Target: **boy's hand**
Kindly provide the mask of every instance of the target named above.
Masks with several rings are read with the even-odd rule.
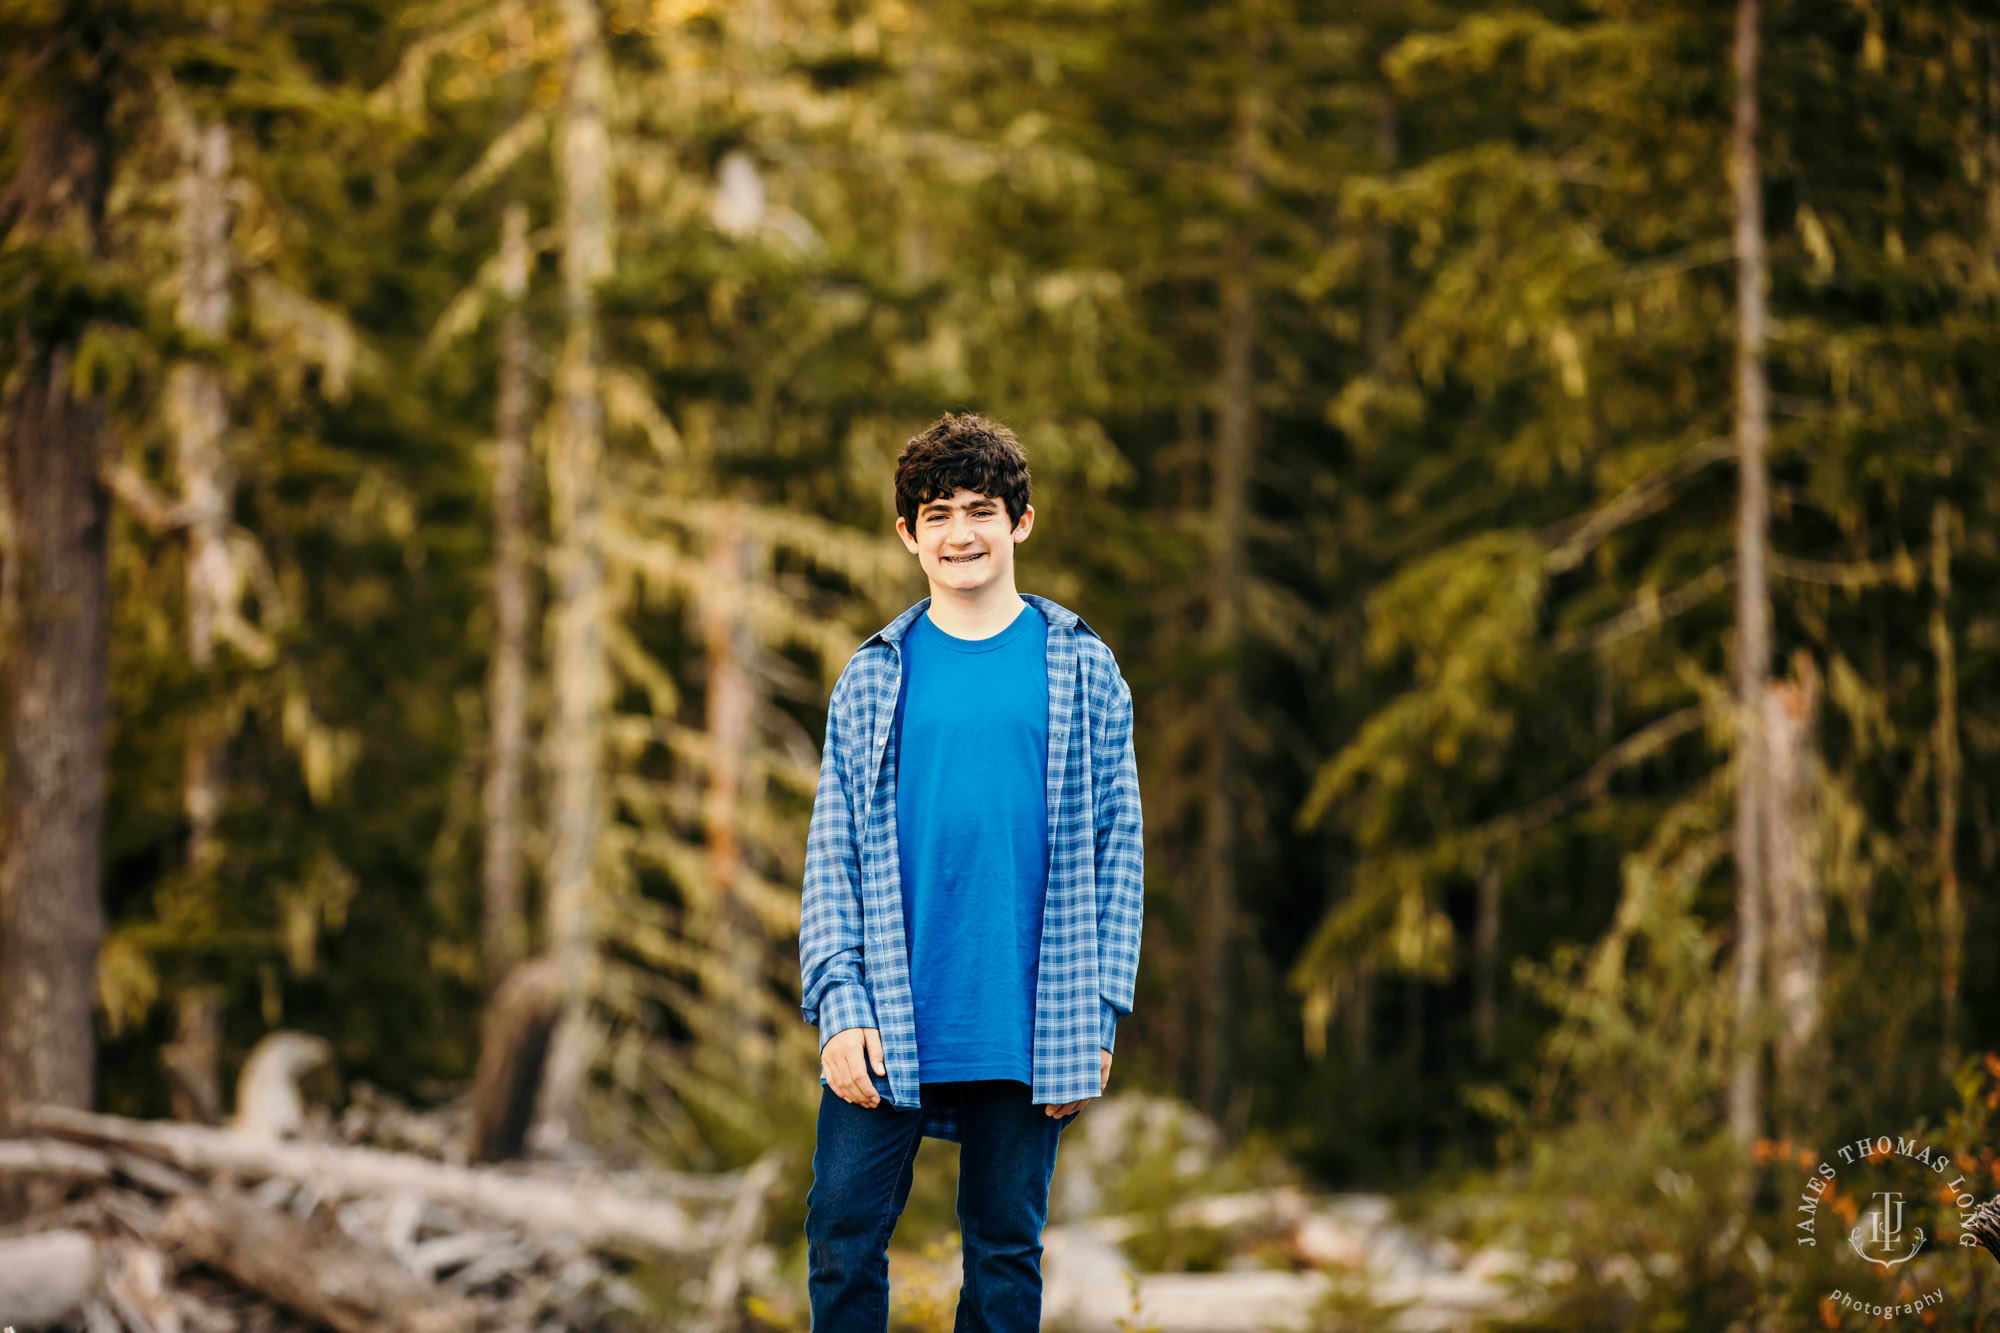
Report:
[[[879,1030],[872,1028],[850,1028],[836,1034],[828,1040],[822,1049],[822,1065],[829,1087],[845,1101],[868,1108],[876,1107],[881,1099],[868,1076],[869,1065],[878,1074],[887,1074]]]
[[[1109,1075],[1113,1060],[1112,1052],[1100,1049],[1100,1096],[1108,1087]],[[1061,1105],[1045,1107],[1046,1114],[1053,1118],[1060,1118],[1076,1111],[1082,1107],[1089,1098]]]

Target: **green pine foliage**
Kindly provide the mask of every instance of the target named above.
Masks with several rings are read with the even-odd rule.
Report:
[[[814,1034],[796,1017],[796,895],[827,691],[854,644],[924,591],[894,533],[889,471],[902,440],[947,408],[1007,419],[1030,447],[1038,518],[1020,584],[1074,605],[1117,651],[1136,692],[1151,874],[1140,1003],[1119,1040],[1119,1081],[1193,1092],[1204,1020],[1219,1005],[1233,1042],[1220,1114],[1231,1138],[1266,1137],[1328,1184],[1433,1185],[1466,1224],[1570,1265],[1551,1326],[1690,1326],[1796,1308],[1809,1273],[1786,1266],[1777,1147],[1753,1161],[1721,1131],[1734,1021],[1735,276],[1729,174],[1731,8],[1670,3],[1389,4],[605,0],[615,264],[601,290],[609,806],[599,861],[594,1112],[606,1137],[680,1165],[723,1165],[810,1133]],[[551,386],[564,335],[559,144],[566,38],[546,0],[263,4],[5,11],[9,48],[66,50],[63,77],[100,82],[117,132],[102,263],[43,246],[0,251],[0,370],[18,328],[84,328],[80,370],[111,404],[124,486],[109,537],[115,599],[100,1062],[107,1108],[164,1114],[163,1047],[184,996],[220,997],[225,1081],[259,1035],[282,1024],[329,1036],[344,1075],[435,1099],[470,1077],[484,992],[479,889],[503,213],[528,212],[536,477],[549,459]],[[2000,624],[1993,613],[2000,503],[2000,20],[1974,6],[1773,3],[1765,7],[1759,101],[1771,312],[1774,676],[1812,696],[1805,854],[1827,916],[1814,1092],[1765,1126],[1787,1152],[1921,1123],[1976,1148],[1979,1055],[1999,1045],[1991,878],[2000,859]],[[190,357],[222,371],[242,630],[199,672],[186,649],[186,543],[139,500],[176,494],[166,384]],[[175,323],[177,124],[221,124],[233,149],[229,330],[204,344]],[[1232,538],[1214,508],[1234,295],[1250,293],[1248,512]],[[213,863],[190,863],[181,793],[187,739],[204,716],[227,719],[226,798]],[[1228,810],[1234,914],[1213,975],[1202,887],[1214,810]],[[1245,556],[1232,640],[1218,647],[1214,569],[1233,540]],[[93,65],[60,40],[78,22],[119,30]],[[529,726],[542,746],[550,706],[538,633]],[[30,70],[3,85],[0,127],[22,123]],[[535,482],[532,545],[551,537],[546,481]]]

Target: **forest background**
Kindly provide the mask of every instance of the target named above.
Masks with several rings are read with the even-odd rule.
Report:
[[[1113,1081],[1177,1096],[1326,1184],[1476,1193],[1577,1266],[1576,1323],[1664,1312],[1697,1326],[1795,1300],[1786,1208],[1799,1151],[1916,1128],[1947,1138],[1989,1189],[2000,1002],[1992,876],[2000,856],[2000,12],[1987,4],[1112,0],[340,0],[10,0],[2,12],[4,155],[6,795],[0,938],[0,1085],[7,1099],[201,1117],[259,1036],[281,1025],[325,1036],[341,1073],[423,1103],[464,1088],[494,988],[533,958],[565,998],[540,1110],[545,1123],[678,1166],[723,1167],[811,1133],[815,1042],[797,1012],[798,882],[827,691],[855,644],[924,591],[892,530],[891,465],[902,440],[946,409],[1010,422],[1030,451],[1039,519],[1019,584],[1073,606],[1113,647],[1134,690],[1149,853],[1142,980]],[[1638,1287],[1605,1276],[1627,1252],[1679,1255]]]

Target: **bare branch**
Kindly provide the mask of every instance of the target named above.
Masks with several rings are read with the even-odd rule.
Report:
[[[1907,589],[1916,587],[1921,575],[1921,567],[1928,561],[1920,559],[1918,553],[1900,551],[1886,559],[1849,562],[1834,562],[1805,559],[1772,552],[1767,556],[1770,569],[1774,574],[1796,581],[1835,586],[1851,591],[1893,583]]]
[[[1643,596],[1639,602],[1618,615],[1583,628],[1559,631],[1554,640],[1555,650],[1560,653],[1596,650],[1623,639],[1653,628],[1701,603],[1733,582],[1733,567],[1726,562],[1709,569],[1694,579],[1658,596]]]
[[[1584,774],[1562,788],[1520,810],[1490,821],[1473,831],[1477,842],[1488,844],[1514,839],[1543,827],[1587,799],[1602,793],[1613,775],[1658,753],[1674,740],[1700,727],[1704,715],[1700,705],[1692,705],[1659,719],[1622,740],[1605,753]]]
[[[1546,564],[1550,573],[1560,573],[1575,568],[1602,540],[1624,525],[1657,510],[1667,501],[1675,485],[1687,476],[1705,466],[1732,456],[1734,445],[1730,437],[1716,436],[1697,444],[1662,469],[1628,486],[1610,502],[1578,519],[1568,521],[1575,526],[1548,554]]]
[[[186,527],[192,519],[192,513],[186,504],[169,498],[150,483],[135,469],[122,460],[110,460],[100,468],[100,478],[113,496],[127,508],[140,523],[156,536],[171,533]]]
[[[784,1158],[782,1149],[771,1149],[745,1172],[741,1189],[723,1225],[720,1249],[710,1268],[701,1318],[695,1326],[699,1333],[716,1333],[729,1323],[741,1283],[744,1257],[759,1231],[767,1195],[782,1169]]]
[[[451,185],[433,211],[429,223],[432,234],[447,236],[455,229],[458,208],[471,196],[493,183],[547,134],[549,119],[546,113],[532,110],[495,138],[472,168]]]

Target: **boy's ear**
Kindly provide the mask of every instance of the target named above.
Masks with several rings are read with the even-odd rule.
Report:
[[[1013,542],[1018,543],[1026,539],[1033,525],[1035,514],[1032,505],[1024,505],[1022,515],[1013,528],[1011,535]]]
[[[908,527],[907,520],[899,515],[896,521],[896,530],[908,551],[913,554],[918,554],[918,546]]]

